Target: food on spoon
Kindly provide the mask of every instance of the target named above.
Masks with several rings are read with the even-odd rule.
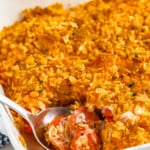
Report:
[[[93,112],[89,112],[86,108],[82,107],[77,110],[76,109],[73,113],[66,117],[62,116],[58,116],[53,119],[52,122],[49,123],[46,128],[45,137],[48,144],[53,146],[56,150],[100,150],[101,145],[100,141],[100,137],[98,135],[96,128],[89,125],[96,121],[99,121],[98,116]]]
[[[54,148],[55,146],[55,149],[62,150],[69,150],[70,140],[69,133],[67,125],[67,118],[62,116],[58,116],[56,117],[52,120],[53,121],[49,123],[46,130],[47,130],[46,133],[46,139],[49,145],[53,145]]]
[[[101,149],[100,140],[95,130],[90,128],[88,128],[86,129],[77,131],[72,141],[71,142],[71,150],[99,150]]]
[[[82,107],[78,109],[71,114],[68,118],[68,124],[70,132],[72,132],[72,134],[76,133],[78,130],[82,130],[88,128],[89,128],[90,124],[92,125],[92,123],[98,121],[99,119],[97,115],[93,112],[89,112],[86,108]]]

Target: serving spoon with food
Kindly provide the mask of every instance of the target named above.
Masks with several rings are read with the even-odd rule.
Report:
[[[66,107],[52,107],[44,110],[36,114],[33,114],[23,108],[19,105],[17,104],[7,97],[1,94],[0,95],[0,103],[6,104],[7,106],[15,111],[21,115],[30,125],[32,129],[34,135],[36,139],[41,146],[47,150],[51,150],[51,149],[45,139],[45,131],[44,131],[47,124],[51,122],[54,118],[55,117],[61,115],[66,116],[70,114],[70,109]]]

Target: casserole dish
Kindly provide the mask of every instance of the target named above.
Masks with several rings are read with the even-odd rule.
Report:
[[[4,2],[1,0],[0,3],[1,3],[0,8],[0,14],[6,14],[0,16],[0,28],[9,25],[14,22],[18,20],[19,20],[19,14],[23,9],[38,6],[44,7],[54,2],[60,2],[66,5],[64,6],[67,7],[68,7],[69,2],[70,3],[74,5],[85,2],[85,1],[61,1],[43,0],[45,1],[37,0],[33,1],[27,0],[21,0],[23,1],[18,0],[11,2],[9,0],[5,0],[5,2]],[[32,136],[29,136],[23,133],[19,133],[19,131],[15,128],[12,115],[7,107],[3,105],[0,105],[1,109],[0,109],[2,116],[3,114],[3,119],[6,126],[5,127],[7,131],[10,138],[11,142],[14,147],[14,149],[24,150],[27,149],[31,150],[34,149],[38,150],[42,149],[36,142]],[[148,143],[144,145],[128,148],[128,150],[138,150],[136,149],[142,150],[146,150],[150,148]],[[97,85],[96,92],[97,93],[99,93],[105,96],[105,94],[108,92],[104,90],[103,89],[102,91],[100,86],[98,87]],[[24,136],[25,140],[26,140],[27,146],[24,146],[20,140],[20,134]],[[82,66],[77,66],[77,69],[80,69],[80,71],[84,70],[84,66],[80,65]],[[133,22],[133,28],[133,29],[138,28],[138,26],[140,23],[137,25],[134,24],[136,22]],[[134,93],[131,93],[132,98],[136,98],[134,97],[137,96],[137,93],[133,92]],[[129,85],[128,83],[128,88],[132,88],[134,85],[134,83],[130,83]],[[134,54],[134,58],[135,62],[138,57],[137,54]],[[84,47],[82,46],[80,47],[79,48],[81,54]],[[117,70],[116,66],[112,66],[114,67],[110,69],[117,71],[115,70]],[[113,82],[117,77],[117,73],[115,77],[114,75]],[[100,42],[105,43],[105,41],[98,41],[97,45]],[[67,42],[67,37],[65,37],[64,42]],[[74,82],[74,78],[68,78]],[[118,35],[121,31],[119,29],[119,31],[117,29]],[[99,47],[103,49],[104,48],[100,46],[102,45],[98,45]],[[42,89],[40,89],[39,92],[40,94],[42,91]],[[73,24],[70,25],[74,26],[75,28],[77,27]],[[102,61],[106,61],[102,59],[104,58],[98,58],[101,59]],[[116,55],[116,51],[112,54]],[[120,53],[121,57],[125,54],[122,54]],[[35,93],[31,93],[32,95],[33,97]],[[129,18],[132,20],[133,18],[134,17]],[[119,87],[117,80],[116,82]],[[98,79],[98,74],[95,78],[97,77]],[[132,43],[132,37],[130,40],[131,40]],[[4,94],[2,90],[1,88],[2,93]],[[100,27],[95,26],[98,28]],[[112,42],[113,44],[113,41],[109,41]],[[81,35],[80,35],[81,37],[83,36]],[[106,8],[107,10],[107,5]],[[95,17],[97,16],[92,16]],[[99,61],[98,59],[97,62]]]

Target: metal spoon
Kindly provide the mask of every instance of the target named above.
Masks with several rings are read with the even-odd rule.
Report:
[[[61,115],[66,116],[70,114],[70,109],[66,107],[53,107],[46,109],[42,111],[37,114],[33,114],[23,108],[19,105],[14,102],[7,97],[1,94],[0,95],[0,103],[6,104],[9,107],[20,114],[30,125],[32,129],[34,135],[36,139],[41,146],[47,150],[51,150],[51,148],[50,148],[45,140],[45,136],[44,135],[45,131],[44,130],[46,125],[51,122],[54,117]]]

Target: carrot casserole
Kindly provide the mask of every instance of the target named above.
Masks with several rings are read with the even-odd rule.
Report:
[[[56,3],[45,8],[38,7],[31,9],[27,9],[22,12],[21,19],[10,26],[4,27],[0,33],[0,84],[3,85],[6,95],[26,109],[34,113],[36,113],[48,107],[57,106],[67,106],[74,110],[84,107],[90,112],[94,112],[101,115],[100,119],[102,122],[98,135],[101,142],[101,150],[117,150],[150,142],[150,0],[93,0],[83,4],[65,9],[61,4]],[[27,125],[23,119],[17,114],[12,112],[14,116],[16,125],[21,130],[27,130]]]

